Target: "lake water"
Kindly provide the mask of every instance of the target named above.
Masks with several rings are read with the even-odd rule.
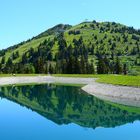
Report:
[[[47,85],[14,86],[0,87],[0,140],[77,140],[75,139],[84,140],[140,140],[140,109],[131,107],[124,106],[103,101],[96,98],[87,94],[80,90],[80,87],[70,86],[57,85],[49,84],[51,85],[45,84]]]

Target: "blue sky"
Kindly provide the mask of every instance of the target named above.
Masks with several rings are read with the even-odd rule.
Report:
[[[61,23],[69,24],[74,25],[80,23],[86,19],[90,20],[105,21],[113,21],[137,28],[140,28],[139,16],[140,10],[140,0],[0,0],[0,49],[5,48],[30,38],[55,25]]]

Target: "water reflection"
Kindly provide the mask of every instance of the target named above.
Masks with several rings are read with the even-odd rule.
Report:
[[[84,127],[92,128],[101,127],[113,127],[121,125],[138,120],[140,119],[140,114],[132,112],[132,107],[130,110],[118,105],[111,104],[104,101],[98,99],[92,96],[89,96],[80,90],[80,87],[68,86],[58,85],[54,85],[50,85],[18,86],[14,86],[0,87],[0,97],[10,100],[28,108],[36,112],[50,120],[51,120],[59,125],[64,124],[74,123]]]

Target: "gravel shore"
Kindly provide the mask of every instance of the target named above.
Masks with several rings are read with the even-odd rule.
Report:
[[[21,84],[36,83],[59,83],[74,84],[87,84],[91,83],[95,81],[95,79],[91,78],[77,78],[61,77],[45,76],[30,76],[28,77],[4,77],[0,78],[0,86],[6,85]]]
[[[28,77],[4,77],[0,78],[0,86],[9,85],[19,84],[38,83],[56,83],[75,84],[84,84],[87,86],[82,87],[82,91],[83,90],[89,94],[93,95],[101,99],[122,104],[127,105],[133,106],[140,107],[140,88],[131,87],[123,86],[119,86],[108,84],[103,84],[95,82],[96,79],[94,78],[80,78],[62,77],[44,76],[30,76]]]
[[[125,86],[120,86],[108,84],[103,84],[94,82],[91,84],[89,84],[83,87],[82,86],[82,90],[86,91],[88,93],[97,97],[101,99],[106,100],[113,102],[122,104],[132,106],[140,107],[140,88],[131,87]]]

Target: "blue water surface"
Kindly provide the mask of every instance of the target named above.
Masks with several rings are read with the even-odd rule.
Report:
[[[139,113],[138,115],[134,113],[130,114],[127,112],[123,111],[126,115],[128,119],[129,120],[125,119],[124,124],[122,121],[118,123],[118,119],[117,121],[111,120],[112,124],[113,122],[113,127],[109,122],[109,127],[103,120],[103,123],[97,122],[101,125],[99,125],[98,124],[96,128],[91,128],[90,122],[88,125],[85,123],[89,122],[89,120],[84,118],[83,121],[79,121],[77,117],[73,119],[73,117],[68,118],[69,122],[65,121],[62,121],[61,124],[55,122],[53,117],[52,121],[50,116],[48,120],[48,118],[44,116],[46,115],[40,115],[43,113],[39,112],[38,112],[34,109],[36,105],[33,104],[32,99],[31,101],[33,105],[34,106],[27,106],[25,102],[24,106],[21,100],[20,104],[17,100],[15,102],[15,95],[13,100],[11,95],[10,100],[9,98],[9,94],[11,94],[11,91],[2,96],[0,100],[0,140],[78,140],[132,140],[140,140],[140,128]],[[61,88],[59,85],[59,93],[63,94],[63,92],[66,92],[66,89],[60,90]],[[83,103],[88,107],[90,100],[88,98],[89,102],[87,103]],[[76,95],[72,101],[73,102],[75,102]],[[41,92],[45,91],[45,94],[48,94],[45,89]],[[56,112],[49,111],[51,112],[49,113],[55,114]],[[63,120],[65,116],[60,116],[63,117],[59,120]],[[133,115],[137,115],[135,116],[133,121]],[[77,113],[78,112],[75,108],[75,112]],[[94,118],[94,116],[91,115],[91,118]],[[56,90],[55,88],[55,93],[57,96]],[[38,98],[42,98],[40,96],[37,98],[40,101]],[[51,96],[52,99],[55,96]],[[39,105],[41,106],[42,101]],[[49,88],[45,86],[45,88],[47,88],[48,89]],[[79,92],[79,88],[75,88],[78,89]],[[86,96],[88,95],[84,95],[82,96]],[[86,112],[90,114],[88,111]],[[68,104],[67,107],[65,108],[68,108]],[[34,91],[33,88],[32,91]],[[54,92],[51,93],[54,94]],[[79,96],[81,96],[80,93]],[[92,107],[91,104],[90,107]],[[98,103],[99,105],[99,100]],[[82,117],[82,112],[81,115]],[[96,126],[95,124],[94,127]],[[99,126],[102,125],[104,126]]]

